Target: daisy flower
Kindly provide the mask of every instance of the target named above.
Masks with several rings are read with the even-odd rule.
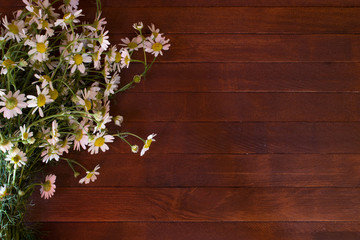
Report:
[[[45,106],[45,104],[53,102],[53,101],[50,97],[49,93],[49,89],[45,88],[41,91],[39,86],[37,85],[36,84],[37,94],[39,96],[35,97],[37,96],[28,95],[27,97],[29,100],[27,101],[28,107],[33,108],[32,114],[33,114],[38,110],[41,117],[44,117],[44,114],[41,108]]]
[[[93,51],[95,52],[92,54],[92,58],[94,63],[94,67],[97,71],[98,70],[101,68],[101,55],[103,51],[103,49],[98,46],[96,46]]]
[[[45,183],[42,183],[41,186],[40,190],[41,196],[42,198],[47,199],[51,198],[54,195],[56,187],[55,183],[56,179],[56,176],[52,174],[48,175],[47,175],[45,179]]]
[[[157,134],[152,134],[148,136],[146,141],[145,142],[145,143],[141,151],[140,156],[143,156],[144,155],[146,151],[148,151],[150,146],[153,141],[156,141],[153,139],[156,135]]]
[[[129,53],[127,49],[123,49],[121,55],[121,68],[125,68],[124,67],[128,68],[131,60]]]
[[[89,99],[93,99],[92,100],[96,99],[96,97],[101,89],[99,86],[99,82],[94,82],[91,86],[88,91],[88,95]]]
[[[24,45],[27,45],[33,48],[27,53],[31,56],[32,60],[36,60],[40,62],[46,61],[48,59],[48,55],[47,51],[49,42],[48,43],[47,36],[45,35],[36,35],[35,39],[33,40],[29,40],[29,39],[25,41]]]
[[[0,187],[0,199],[3,199],[7,194],[7,189],[6,185],[2,185],[4,186]]]
[[[15,62],[10,59],[7,59],[3,61],[0,60],[1,66],[2,66],[1,73],[2,74],[4,75],[7,74],[10,69],[15,67],[18,65]]]
[[[152,23],[151,22],[151,26],[148,26],[148,27],[151,32],[152,33],[150,37],[153,39],[155,39],[160,33],[159,34],[160,30],[161,29],[156,29],[155,25]]]
[[[4,27],[8,30],[4,37],[7,39],[10,39],[15,40],[18,42],[22,41],[20,40],[26,37],[25,32],[25,24],[23,20],[18,21],[14,20],[10,23],[8,22],[7,17],[6,15],[3,19],[3,23]]]
[[[121,54],[124,50],[128,51],[125,49],[120,49],[120,50],[115,52],[113,58],[113,69],[111,70],[116,71],[116,69],[119,73],[121,70],[121,62],[122,58]]]
[[[20,167],[24,165],[27,161],[27,158],[24,152],[20,151],[20,149],[16,148],[12,150],[11,150],[5,159],[7,161],[12,162],[10,163],[14,164],[14,168]]]
[[[92,138],[89,143],[89,147],[88,152],[89,150],[90,154],[98,154],[99,150],[99,148],[104,152],[109,149],[108,145],[105,143],[112,142],[113,142],[114,138],[114,137],[110,135],[106,135],[104,136],[105,133],[97,133],[97,135]]]
[[[33,84],[39,83],[40,81],[41,85],[41,88],[45,88],[48,84],[50,87],[50,89],[53,89],[52,81],[50,76],[46,75],[41,75],[35,74],[34,76],[38,79],[40,80],[38,81],[33,82]]]
[[[145,48],[145,51],[154,54],[156,58],[159,54],[162,55],[162,50],[168,50],[171,45],[167,43],[170,41],[169,39],[165,40],[166,39],[162,37],[160,33],[154,40],[150,38],[147,39],[144,44]]]
[[[26,108],[27,106],[28,105],[24,102],[26,99],[25,94],[20,94],[20,90],[18,90],[13,94],[10,90],[7,95],[1,96],[0,99],[3,101],[0,101],[0,106],[5,106],[0,109],[0,113],[3,112],[5,118],[9,119],[14,117],[18,115],[18,114],[22,114],[22,108]]]
[[[0,141],[0,150],[2,150],[4,152],[8,151],[13,147],[13,143],[10,141],[5,139],[5,141],[4,139],[1,143]]]
[[[59,161],[59,158],[61,154],[58,146],[53,146],[53,145],[51,146],[47,146],[45,150],[41,153],[41,157],[43,157],[43,162],[48,163],[48,161],[54,160]]]
[[[67,30],[67,25],[71,23],[78,23],[81,21],[75,18],[77,18],[83,14],[81,14],[82,10],[81,9],[77,11],[72,10],[69,6],[66,10],[68,11],[64,14],[64,15],[62,19],[57,19],[55,23],[55,26],[59,26],[59,24],[62,28]]]
[[[90,183],[90,181],[94,182],[97,178],[97,175],[99,175],[99,172],[96,171],[101,168],[100,167],[98,164],[94,169],[95,170],[89,171],[86,172],[87,175],[83,178],[79,180],[80,185],[81,184],[85,183],[86,184]]]
[[[108,115],[110,114],[106,112],[104,116],[101,110],[100,112],[97,112],[100,114],[95,113],[95,117],[98,122],[97,121],[97,126],[95,127],[93,132],[95,133],[97,131],[101,131],[101,130],[106,128],[106,124],[112,121],[112,116]],[[100,118],[97,116],[101,116]]]
[[[130,52],[131,51],[135,51],[133,50],[137,51],[137,50],[142,47],[142,38],[139,34],[136,38],[135,36],[130,42],[129,38],[126,37],[126,38],[120,40],[124,43],[119,45],[124,46],[128,48]]]
[[[62,155],[64,152],[67,153],[69,152],[70,146],[72,143],[69,137],[67,137],[62,141],[60,141],[59,149],[59,153]]]
[[[84,121],[81,121],[78,127],[75,131],[73,136],[70,139],[74,141],[74,150],[80,151],[81,147],[85,150],[86,150],[86,146],[88,145],[88,136],[87,134],[89,126],[90,125],[86,124],[87,120],[82,120]]]
[[[106,97],[110,95],[110,94],[114,94],[114,91],[116,91],[120,82],[120,77],[118,73],[116,73],[110,78],[112,79],[106,78],[105,79],[106,87],[104,92],[104,96]]]
[[[83,43],[80,43],[75,49],[76,54],[72,55],[69,61],[71,70],[71,73],[74,73],[77,68],[81,73],[85,73],[86,68],[85,67],[84,63],[90,63],[92,59],[89,55],[85,53],[81,53],[83,47]]]
[[[44,30],[47,32],[44,34],[50,37],[54,35],[54,30],[52,29],[53,25],[53,24],[46,20],[47,19],[47,15],[45,15],[45,16],[39,19],[37,18],[35,18],[35,20],[37,24],[37,29],[40,30]]]
[[[22,126],[20,126],[21,139],[25,141],[26,141],[33,136],[33,132],[30,132],[30,128],[27,129],[25,124]]]
[[[98,14],[97,15],[93,24],[93,25],[95,29],[95,31],[100,31],[104,29],[104,28],[103,25],[104,27],[107,23],[108,22],[104,19],[106,18],[101,18],[100,20],[101,14],[101,12]]]
[[[52,123],[52,128],[50,134],[49,139],[46,140],[52,145],[56,145],[59,141],[60,133],[59,135],[58,129],[58,125],[56,120],[55,119]]]
[[[91,100],[92,99],[90,94],[91,92],[86,89],[82,90],[80,92],[82,96],[83,97],[78,96],[78,104],[80,104],[86,111],[90,111],[92,109],[92,105]]]
[[[99,36],[96,33],[96,38],[98,38],[98,42],[100,43],[102,51],[103,49],[105,52],[110,44],[109,40],[108,42],[109,36],[107,36],[107,35],[109,31],[106,31],[102,30]]]

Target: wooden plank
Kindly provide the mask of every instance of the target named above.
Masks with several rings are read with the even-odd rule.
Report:
[[[62,188],[58,187],[54,197],[49,200],[40,199],[40,192],[33,194],[35,206],[29,210],[29,217],[30,221],[53,222],[87,222],[144,221],[192,221],[196,222],[231,221],[360,221],[360,188],[227,188],[102,188]]]
[[[135,1],[117,0],[101,0],[103,7],[194,7],[192,6],[201,7],[233,6],[252,6],[257,7],[270,6],[321,6],[344,7],[351,7],[360,6],[360,3],[356,0],[319,0],[315,1],[311,0],[250,0],[252,1],[244,0],[227,0],[225,1],[209,0],[185,1],[181,0],[173,0],[169,1],[165,0],[139,0]],[[12,1],[4,0],[0,0],[0,5],[8,7],[16,7],[25,5],[21,0]],[[91,6],[92,7],[96,7],[96,0],[86,1],[84,0],[80,0],[80,5],[82,8]]]
[[[130,91],[133,92],[295,92],[317,92],[321,91],[340,92],[356,92],[360,91],[360,63],[308,63],[304,62],[300,63],[281,63],[277,62],[269,63],[256,62],[246,63],[180,63],[176,64],[159,62],[153,65],[145,80]],[[132,80],[133,75],[142,73],[142,66],[136,64],[132,64],[129,69],[122,72],[122,82],[125,83]]]
[[[126,93],[123,95],[118,95],[113,104],[113,115],[121,114],[127,117],[127,121],[239,121],[330,121],[360,121],[360,95],[356,93]]]
[[[103,9],[103,16],[107,18],[107,28],[111,29],[111,33],[133,33],[132,24],[141,20],[146,24],[145,29],[149,31],[146,26],[153,22],[165,33],[267,33],[352,33],[360,31],[360,27],[358,17],[360,14],[360,8],[328,8],[324,7],[302,8],[289,8],[243,7],[239,8],[233,7],[217,7],[213,8],[195,7],[175,7],[177,8],[167,7],[127,8],[111,6]],[[92,17],[94,11],[85,11]]]
[[[162,154],[150,153],[149,158],[145,159],[135,154],[120,154],[109,152],[103,154],[102,158],[80,154],[72,154],[68,157],[77,160],[91,170],[99,163],[101,167],[99,178],[90,186],[103,187],[223,187],[358,187],[360,180],[360,155],[346,154],[337,155],[313,154],[284,154],[226,155],[210,154],[195,155],[189,154]],[[90,187],[86,185],[81,185],[77,182],[86,174],[79,168],[75,167],[82,174],[75,180],[71,170],[65,161],[60,161],[59,165],[47,169],[47,174],[51,173],[57,175],[57,186],[65,186]]]
[[[119,223],[45,223],[41,226],[41,230],[48,233],[44,240],[49,239],[54,240],[73,239],[75,235],[77,239],[97,240],[101,239],[116,240],[114,239],[151,240],[165,239],[180,240],[184,239],[191,240],[207,239],[216,240],[236,240],[240,239],[255,240],[263,239],[270,240],[288,239],[297,240],[318,240],[322,239],[331,240],[355,240],[360,238],[360,222],[229,222],[213,223],[209,222],[201,223],[179,222],[121,222]]]
[[[264,62],[352,62],[360,61],[360,35],[293,35],[274,35],[228,34],[167,34],[167,38],[171,39],[171,48],[158,60],[165,62]],[[120,43],[125,34],[112,34],[112,43]]]
[[[212,154],[218,153],[225,154],[230,153],[237,154],[262,153],[360,153],[360,122],[350,122],[346,123],[342,122],[331,123],[325,122],[266,122],[262,123],[258,122],[248,122],[244,123],[238,122],[220,122],[216,123],[202,122],[166,122],[126,123],[126,121],[122,130],[132,132],[144,137],[154,132],[158,134],[156,138],[156,142],[152,145],[149,154],[144,158],[151,158],[151,153],[190,153],[203,154],[207,153]],[[128,153],[130,148],[119,140],[110,145],[114,153]],[[138,144],[142,144],[134,138],[129,138],[132,144]]]

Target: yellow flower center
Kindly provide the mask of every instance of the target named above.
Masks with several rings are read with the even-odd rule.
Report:
[[[75,64],[78,65],[82,64],[83,63],[83,59],[82,55],[78,54],[77,53],[74,57]]]
[[[130,61],[130,59],[127,55],[124,60],[125,60],[125,64],[128,65]]]
[[[161,51],[163,47],[164,46],[160,43],[155,43],[152,45],[152,49],[157,52]]]
[[[4,60],[2,64],[4,64],[2,65],[8,69],[14,64],[15,64],[15,62],[9,59],[5,60]]]
[[[39,15],[39,10],[41,10],[37,7],[34,7],[34,8],[33,12],[37,15]]]
[[[145,145],[144,146],[145,148],[149,148],[152,142],[152,139],[147,139]]]
[[[57,90],[56,89],[52,90],[50,89],[49,93],[50,97],[52,100],[56,100],[57,99],[59,94]]]
[[[91,108],[92,104],[91,106],[91,101],[90,101],[86,99],[85,102],[85,108],[87,111],[91,110]]]
[[[75,139],[76,141],[80,141],[83,137],[83,133],[81,129],[79,129],[75,134]]]
[[[118,52],[116,52],[115,58],[115,62],[118,63],[121,61],[121,54]]]
[[[68,23],[69,23],[76,18],[75,17],[75,16],[70,13],[66,13],[63,18],[64,21]]]
[[[99,59],[99,52],[95,52],[93,56],[94,62],[98,61]]]
[[[14,34],[18,34],[19,32],[19,30],[18,26],[12,23],[8,25],[9,31]]]
[[[45,192],[49,192],[50,191],[52,186],[50,180],[48,180],[43,184],[43,188]]]
[[[41,21],[42,25],[43,30],[44,29],[49,27],[49,25],[48,21],[44,20]]]
[[[45,43],[41,42],[40,42],[36,44],[36,48],[39,53],[45,53],[46,51],[46,47]]]
[[[90,173],[87,174],[86,178],[89,179],[94,175],[91,171]]]
[[[4,198],[7,194],[7,189],[5,189],[5,190],[0,196],[0,198]]]
[[[24,140],[27,140],[29,136],[30,135],[26,132],[24,132],[23,135],[22,135]]]
[[[21,157],[18,155],[14,155],[16,156],[12,157],[12,161],[16,164],[20,162],[19,161],[21,160]]]
[[[5,104],[6,108],[10,110],[14,109],[17,105],[18,103],[17,99],[15,97],[11,97],[7,99]]]
[[[45,79],[47,82],[51,82],[51,80],[50,76],[46,75],[44,75],[38,80],[41,82],[43,82]]]
[[[103,144],[104,146],[105,140],[103,137],[100,137],[96,139],[94,145],[97,147],[101,147]]]
[[[107,84],[106,90],[109,91],[111,90],[112,84],[108,83],[110,84]]]
[[[155,39],[157,37],[159,33],[157,32],[153,32],[152,33],[154,36]]]
[[[40,107],[44,106],[46,102],[46,98],[43,94],[39,94],[37,98],[37,105]]]
[[[137,43],[133,42],[129,42],[131,43],[128,43],[128,47],[131,49],[134,49],[138,46]]]

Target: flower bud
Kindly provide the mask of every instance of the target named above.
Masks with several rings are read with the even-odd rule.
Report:
[[[140,75],[136,75],[133,77],[133,81],[136,83],[140,83],[141,79],[141,76]]]
[[[76,178],[81,174],[79,172],[74,172],[74,177]]]
[[[121,125],[123,121],[123,117],[119,115],[118,115],[113,118],[115,125],[120,126],[121,126]]]
[[[133,153],[137,153],[139,149],[138,145],[133,145],[132,144],[131,149]]]
[[[37,140],[33,137],[27,140],[29,144],[31,144],[35,143],[35,140]]]
[[[134,23],[133,26],[134,29],[139,31],[142,30],[143,26],[143,23],[141,22],[137,22],[139,23]]]

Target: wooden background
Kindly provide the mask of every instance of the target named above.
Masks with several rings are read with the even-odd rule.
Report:
[[[29,220],[43,222],[42,229],[48,234],[44,239],[62,239],[191,240],[277,240],[281,239],[346,240],[360,239],[360,34],[360,0],[229,0],[225,1],[207,0],[103,0],[103,14],[107,19],[113,43],[119,42],[122,36],[133,36],[132,23],[142,21],[146,24],[155,23],[171,40],[171,48],[152,69],[145,81],[135,88],[118,97],[112,107],[114,114],[121,114],[126,118],[123,129],[145,136],[154,132],[158,134],[156,141],[143,158],[130,153],[128,147],[120,141],[111,144],[111,151],[94,157],[84,153],[73,155],[90,168],[100,162],[101,174],[95,184],[79,185],[66,164],[61,164],[55,171],[58,177],[55,197],[47,201],[40,199],[36,191],[34,198],[35,207],[30,211]],[[1,1],[1,9],[5,12],[22,5],[21,1]],[[124,84],[141,68],[134,64],[130,71],[121,77]],[[95,1],[81,1],[86,13],[94,13]]]

